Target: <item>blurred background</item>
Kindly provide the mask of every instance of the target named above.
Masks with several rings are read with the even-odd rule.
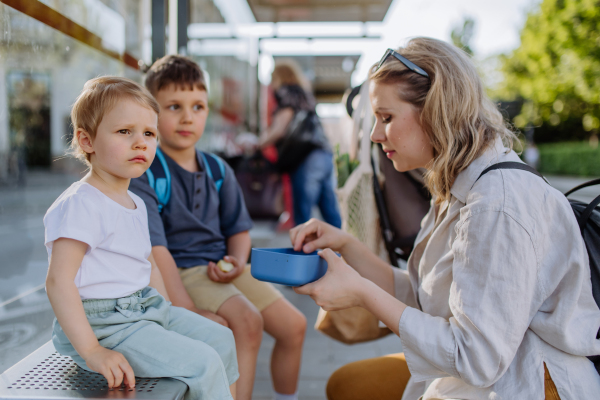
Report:
[[[53,317],[43,286],[48,263],[44,243],[43,214],[60,193],[83,174],[82,165],[64,155],[72,134],[69,117],[70,107],[88,79],[102,75],[126,76],[143,84],[144,70],[164,54],[182,53],[196,60],[209,77],[210,113],[206,131],[199,145],[203,150],[216,152],[232,162],[244,156],[244,142],[268,126],[273,99],[268,87],[272,70],[277,58],[294,58],[308,78],[317,102],[317,110],[330,141],[347,153],[353,122],[346,112],[345,95],[366,79],[369,67],[378,61],[388,47],[398,47],[414,36],[429,36],[453,43],[472,55],[489,92],[509,122],[522,133],[523,158],[549,177],[552,184],[563,191],[600,173],[598,134],[600,127],[600,6],[596,0],[506,0],[498,3],[473,0],[6,0],[0,0],[0,373],[49,340],[50,325]],[[278,240],[276,223],[259,223],[252,233],[255,243],[268,246]]]

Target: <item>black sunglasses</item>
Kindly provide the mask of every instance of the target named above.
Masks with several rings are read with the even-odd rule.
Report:
[[[430,79],[428,74],[421,68],[398,53],[392,49],[388,49],[381,59],[375,70],[376,71],[381,67],[388,58],[388,57],[392,56],[394,57],[410,70],[422,76],[426,77]]]

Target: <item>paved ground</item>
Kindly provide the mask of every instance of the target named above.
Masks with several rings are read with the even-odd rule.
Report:
[[[75,175],[54,174],[46,172],[34,172],[29,174],[27,187],[21,188],[0,188],[0,373],[4,371],[49,340],[53,314],[43,288],[47,265],[47,257],[43,242],[44,233],[42,219],[46,210],[54,200],[69,184],[78,179]],[[318,308],[311,299],[294,293],[291,289],[282,287],[283,294],[307,316],[309,323],[301,373],[300,399],[325,399],[324,390],[327,378],[336,368],[352,361],[401,351],[399,338],[391,335],[379,341],[359,345],[347,346],[334,341],[313,330]],[[254,399],[259,400],[271,399],[272,393],[269,371],[269,359],[274,340],[265,334],[259,356]],[[275,233],[273,223],[258,223],[252,233],[254,247],[286,247],[289,243],[287,235]],[[549,182],[563,192],[587,179],[557,177],[550,177]],[[599,192],[598,187],[584,190],[578,197],[589,202]]]
[[[394,335],[390,335],[378,341],[348,346],[331,339],[313,329],[319,308],[309,297],[296,294],[290,287],[278,286],[285,296],[289,300],[305,314],[308,320],[308,325],[305,345],[304,347],[299,389],[300,399],[307,400],[325,399],[325,387],[328,377],[338,368],[350,362],[362,359],[381,356],[386,354],[401,352],[401,346],[399,338]],[[253,400],[272,400],[272,389],[269,371],[269,360],[274,340],[265,333],[259,355]],[[274,226],[267,223],[259,223],[252,232],[254,247],[289,247],[289,239],[287,233],[277,234],[273,231]]]

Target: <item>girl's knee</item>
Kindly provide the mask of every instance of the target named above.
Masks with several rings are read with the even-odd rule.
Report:
[[[225,328],[227,329],[222,332],[222,337],[227,350],[229,350],[229,353],[234,354],[236,353],[236,349],[235,340],[233,333],[229,328]]]
[[[237,356],[235,340],[233,334],[233,332],[228,328],[225,333],[225,330],[222,337],[223,343],[217,351],[219,355],[226,370],[229,370],[229,367],[233,365],[237,368]]]

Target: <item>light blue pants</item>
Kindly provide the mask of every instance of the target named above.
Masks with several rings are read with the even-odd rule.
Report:
[[[330,152],[321,149],[317,149],[312,151],[297,169],[291,173],[292,188],[293,194],[294,220],[296,225],[304,223],[310,219],[313,206],[318,205],[319,209],[324,220],[335,227],[340,228],[342,224],[337,198],[334,189],[337,185],[334,171],[333,156]]]
[[[136,377],[169,377],[177,379],[187,384],[189,388],[185,400],[210,400],[233,399],[228,387],[239,378],[234,338],[231,330],[185,309],[172,306],[153,288],[147,287],[127,297],[116,299],[99,299],[83,300],[84,309],[89,322],[100,344],[104,347],[122,353],[132,367]],[[52,339],[55,347],[60,354],[71,356],[80,367],[89,370],[85,362],[77,353],[69,341],[61,327],[55,319]]]

